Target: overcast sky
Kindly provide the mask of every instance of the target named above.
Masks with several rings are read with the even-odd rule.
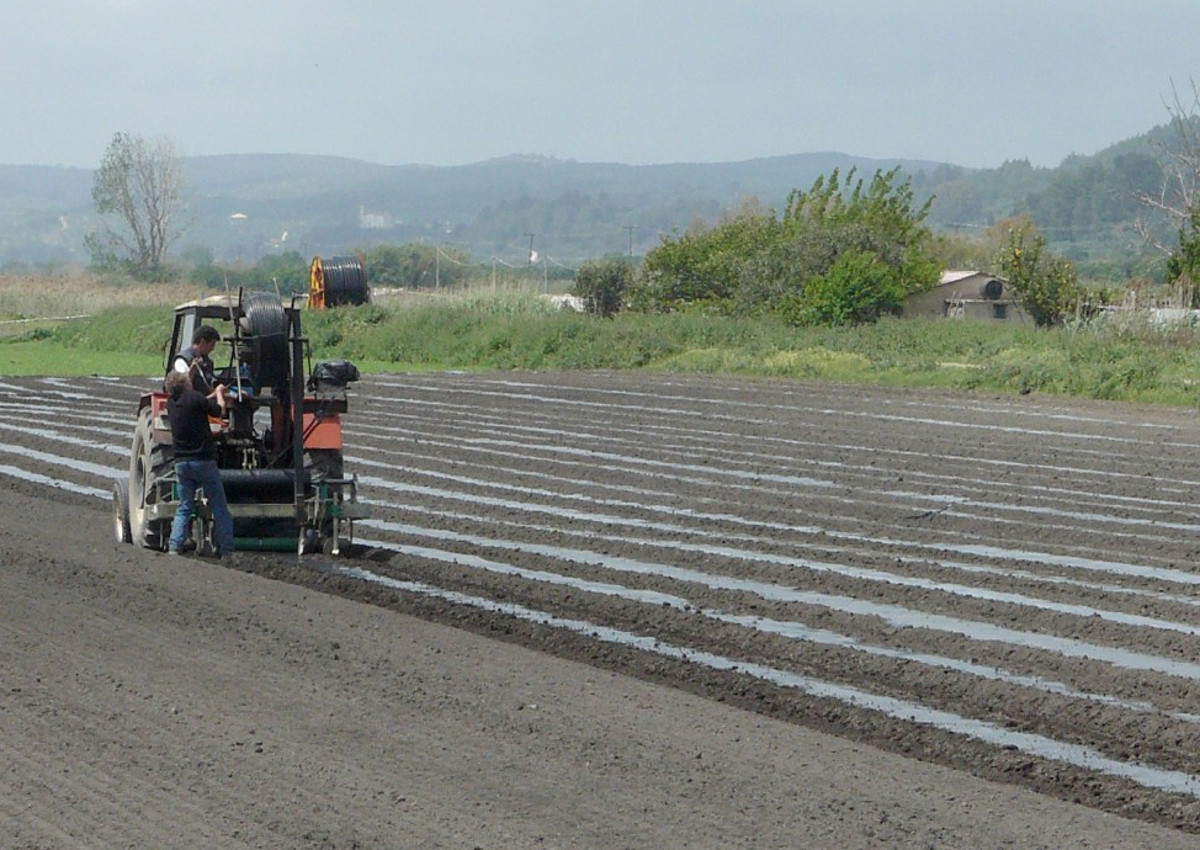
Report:
[[[1173,84],[1190,104],[1192,79],[1200,81],[1200,0],[989,0],[506,0],[488,3],[446,0],[5,0],[0,15],[0,163],[96,167],[114,131],[174,139],[182,154],[283,153],[331,154],[385,164],[457,165],[518,153],[594,162],[648,163],[729,161],[823,150],[879,158],[920,158],[991,168],[1016,158],[1051,167],[1072,153],[1089,154],[1165,122]]]

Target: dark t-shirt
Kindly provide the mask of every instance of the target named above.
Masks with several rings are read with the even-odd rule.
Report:
[[[216,459],[216,449],[209,423],[208,416],[220,416],[221,409],[218,403],[193,389],[186,391],[179,396],[168,399],[166,407],[171,428],[174,447],[174,456],[176,460]]]

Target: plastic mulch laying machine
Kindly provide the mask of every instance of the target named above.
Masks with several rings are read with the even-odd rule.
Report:
[[[360,377],[354,365],[346,360],[319,362],[304,374],[309,352],[301,327],[302,297],[285,306],[279,294],[263,291],[243,291],[191,301],[174,309],[174,329],[166,356],[166,370],[177,352],[191,343],[194,332],[203,324],[216,327],[229,350],[226,366],[219,347],[213,354],[216,379],[227,386],[232,403],[222,418],[210,417],[222,481],[234,520],[235,549],[343,553],[353,544],[353,521],[366,515],[357,500],[357,481],[343,469],[342,416],[348,409],[347,386]],[[158,390],[141,395],[132,442],[129,475],[114,484],[113,511],[117,540],[165,551],[177,503],[171,433],[166,414],[167,394]],[[213,550],[211,513],[201,490],[191,536],[201,554]]]

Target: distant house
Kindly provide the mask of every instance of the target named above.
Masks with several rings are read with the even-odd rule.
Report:
[[[360,229],[388,229],[395,226],[395,219],[393,215],[387,212],[369,210],[362,205],[359,206],[359,225]]]
[[[950,270],[943,273],[938,284],[929,290],[913,294],[903,303],[903,315],[910,317],[947,318],[1028,322],[1028,317],[1019,304],[1010,294],[1006,280],[984,272],[973,270]]]

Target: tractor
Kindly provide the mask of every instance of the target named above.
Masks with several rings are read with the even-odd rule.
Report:
[[[227,362],[219,348],[213,353],[216,379],[225,384],[232,403],[221,417],[210,417],[222,482],[234,522],[235,550],[298,551],[342,555],[353,545],[353,521],[366,515],[357,498],[357,478],[345,476],[341,416],[348,410],[347,385],[359,378],[357,367],[345,360],[319,362],[304,373],[311,356],[302,333],[300,297],[285,305],[279,293],[241,290],[184,303],[174,309],[174,328],[166,356],[164,376],[177,352],[191,343],[194,332],[203,324],[217,328],[229,350]],[[155,550],[166,550],[178,499],[174,471],[171,432],[166,412],[167,394],[161,390],[141,394],[132,440],[129,474],[114,483],[113,512],[116,540]],[[201,490],[189,540],[201,554],[213,552],[211,513]]]

